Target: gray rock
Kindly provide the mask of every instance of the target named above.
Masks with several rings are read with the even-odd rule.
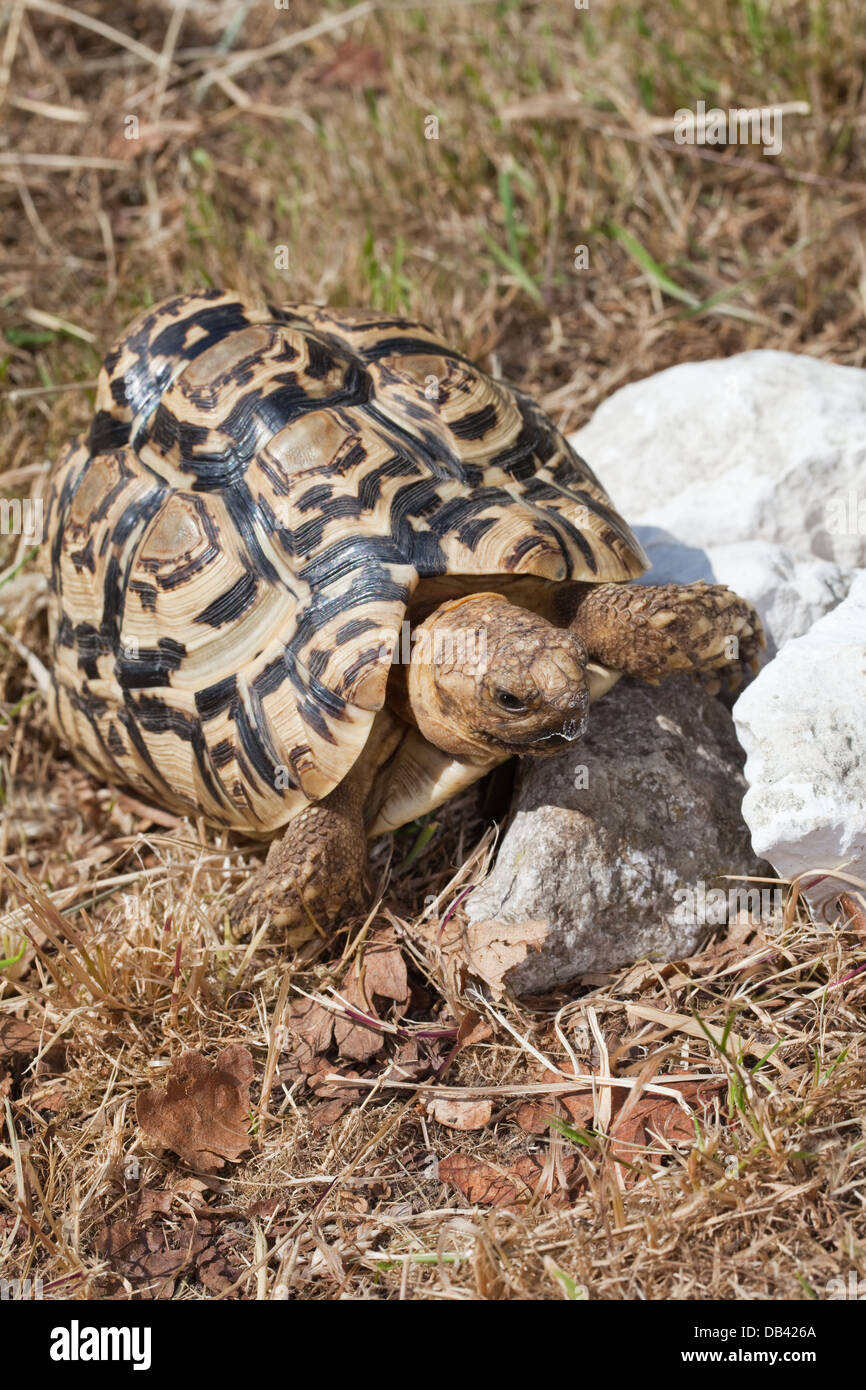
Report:
[[[758,872],[739,807],[745,786],[741,771],[742,757],[727,709],[687,676],[652,687],[623,680],[592,708],[588,733],[577,750],[553,759],[525,760],[519,773],[514,817],[504,836],[493,872],[466,902],[471,922],[493,919],[511,924],[530,920],[547,922],[548,938],[509,977],[509,986],[519,994],[539,993],[586,972],[613,968],[647,955],[668,961],[691,953],[726,913],[705,915],[702,894],[719,875]]]
[[[571,441],[596,471],[629,523],[659,526],[690,545],[705,548],[746,540],[780,543],[798,555],[832,560],[844,568],[866,567],[866,371],[789,353],[755,350],[726,359],[682,364],[620,389],[599,407],[592,419]]]
[[[760,541],[744,541],[705,548],[684,544],[659,527],[639,527],[634,528],[651,562],[651,569],[637,582],[646,584],[707,582],[725,584],[754,603],[763,621],[768,644],[765,660],[770,660],[786,642],[805,633],[819,619],[844,599],[858,571],[844,570],[834,562],[809,556],[799,557],[786,547]]]
[[[838,868],[866,883],[866,573],[860,573],[845,600],[802,637],[789,643],[735,703],[734,714],[738,736],[747,753],[745,773],[750,787],[742,805],[755,850],[766,857],[782,876],[809,875],[805,894],[818,920],[833,913],[833,902],[847,884],[831,875],[811,884],[812,874]]]

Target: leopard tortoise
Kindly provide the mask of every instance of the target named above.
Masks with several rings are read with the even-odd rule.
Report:
[[[629,586],[647,567],[642,549],[593,474],[531,399],[487,375],[424,326],[404,318],[299,305],[258,307],[230,293],[210,290],[174,298],[143,314],[105,357],[90,434],[69,446],[52,477],[47,523],[52,647],[50,708],[61,737],[96,776],[130,786],[164,806],[263,837],[284,829],[233,904],[232,927],[238,937],[267,917],[276,927],[331,923],[367,893],[366,838],[394,829],[441,804],[510,755],[551,755],[582,736],[589,704],[624,673],[653,683],[669,673],[692,670],[706,680],[754,662],[764,637],[753,606],[720,585]]]

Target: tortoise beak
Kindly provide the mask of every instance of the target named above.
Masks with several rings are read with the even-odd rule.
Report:
[[[580,739],[585,732],[587,721],[586,714],[580,719],[570,720],[559,729],[546,733],[542,733],[531,739],[524,746],[533,750],[544,751],[553,751],[566,747]]]
[[[567,716],[562,723],[546,730],[531,733],[519,740],[501,745],[516,755],[531,754],[535,756],[543,756],[559,752],[579,740],[584,734],[588,720],[589,696],[582,691],[579,698],[571,703]]]

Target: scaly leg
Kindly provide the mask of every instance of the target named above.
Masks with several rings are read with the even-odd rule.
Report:
[[[367,837],[364,824],[364,808],[376,771],[402,737],[398,723],[385,712],[378,716],[363,753],[353,769],[330,794],[308,806],[288,824],[282,836],[272,842],[265,861],[234,900],[229,916],[232,935],[236,941],[253,930],[268,916],[272,925],[289,930],[305,926],[329,929],[343,913],[361,910],[371,891],[367,868]]]
[[[578,596],[576,610],[569,625],[584,641],[591,658],[610,668],[654,684],[672,673],[691,672],[719,688],[718,675],[727,674],[729,684],[738,685],[745,665],[757,670],[758,654],[765,644],[761,620],[751,604],[723,586],[702,583],[661,585],[609,584],[588,587]]]

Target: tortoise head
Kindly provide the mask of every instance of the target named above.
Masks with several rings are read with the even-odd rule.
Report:
[[[498,594],[480,594],[442,604],[414,632],[407,681],[408,702],[420,732],[442,751],[470,757],[494,753],[544,755],[557,753],[583,735],[590,700],[586,673],[587,651],[581,639],[530,611],[515,606]]]

